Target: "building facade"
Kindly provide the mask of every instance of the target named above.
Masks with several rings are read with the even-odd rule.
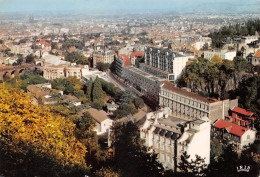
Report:
[[[177,171],[177,166],[181,159],[181,155],[185,152],[190,156],[190,160],[196,159],[196,154],[205,159],[205,163],[208,164],[210,163],[210,131],[211,127],[210,122],[206,117],[201,118],[201,119],[189,122],[175,117],[171,115],[171,111],[168,107],[155,112],[151,112],[146,115],[146,121],[140,129],[140,136],[144,141],[146,146],[150,148],[158,154],[158,161],[161,162],[166,169],[171,169]]]
[[[236,51],[219,50],[218,50],[207,50],[209,51],[204,51],[204,58],[210,60],[213,58],[211,57],[218,56],[222,59],[231,60],[233,60],[236,55]]]
[[[237,99],[233,100],[226,100],[220,101],[215,99],[203,97],[198,94],[176,87],[170,82],[164,81],[161,87],[159,94],[159,105],[162,107],[170,107],[173,112],[172,114],[178,117],[188,120],[192,120],[199,119],[202,117],[208,117],[212,122],[212,123],[216,121],[220,117],[228,116],[228,111],[239,104]]]
[[[257,66],[255,65],[260,65],[260,50],[258,50],[253,56],[250,62],[253,64],[251,65]]]
[[[254,123],[257,118],[257,116],[256,114],[252,112],[239,107],[234,107],[231,111],[231,113],[230,117],[229,115],[227,119],[233,123],[237,124],[237,125],[249,128],[254,128]]]
[[[156,105],[159,101],[159,94],[160,86],[162,83],[163,79],[161,79],[145,72],[137,68],[130,66],[132,67],[123,68],[123,72],[122,77],[127,83],[135,88],[140,92],[146,97],[149,99],[154,101]]]
[[[96,67],[96,64],[100,62],[103,63],[107,63],[111,64],[114,60],[114,53],[112,51],[108,50],[97,50],[93,52],[93,67]]]
[[[237,151],[244,149],[242,148],[244,147],[254,143],[256,136],[256,131],[243,127],[225,120],[221,119],[220,119],[214,123],[212,128],[213,136],[221,138],[223,140],[227,140],[230,144],[231,142]]]
[[[82,79],[82,75],[83,77],[89,70],[87,65],[81,65],[79,66],[71,64],[71,65],[66,66],[68,65],[50,66],[44,66],[43,69],[43,77],[46,79],[51,80],[59,78],[63,78],[73,76],[77,77],[78,79]]]
[[[123,55],[117,55],[119,56],[115,57],[115,74],[119,76],[120,77],[122,77],[123,72],[123,68],[126,67],[132,66],[131,65],[130,59],[127,55],[121,54]]]
[[[147,47],[146,49],[145,47],[145,60],[144,64],[140,64],[140,69],[141,69],[149,73],[161,78],[166,79],[170,81],[174,81],[178,79],[180,77],[186,66],[186,62],[188,61],[188,57],[175,53],[170,50],[166,49],[159,49],[151,47]]]

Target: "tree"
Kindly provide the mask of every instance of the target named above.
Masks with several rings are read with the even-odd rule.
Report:
[[[201,158],[200,156],[196,155],[196,159],[193,159],[189,160],[190,156],[191,155],[188,155],[186,151],[181,156],[181,160],[177,167],[179,168],[182,173],[183,174],[188,177],[189,175],[190,177],[197,176],[205,176],[206,169],[207,165],[205,163],[205,159]]]
[[[133,96],[132,96],[130,91],[127,91],[123,92],[123,93],[120,98],[120,101],[122,104],[125,103],[129,104],[130,103],[133,101]]]
[[[96,64],[96,68],[101,71],[104,72],[105,72],[110,68],[110,64],[109,63],[105,63],[99,62]]]
[[[95,173],[96,177],[119,177],[120,175],[110,168],[102,168],[96,172]]]
[[[76,137],[80,142],[86,146],[88,150],[86,154],[86,160],[90,163],[93,168],[98,168],[100,160],[104,160],[101,149],[99,145],[97,135],[94,129],[96,125],[94,119],[90,114],[89,112],[85,112],[83,116],[79,118],[75,121],[76,125]]]
[[[118,123],[113,126],[112,135],[112,140],[115,151],[113,162],[115,164],[115,168],[119,170],[121,175],[125,177],[142,176],[157,177],[161,177],[163,172],[163,167],[157,160],[157,155],[152,153],[148,153],[146,147],[142,145],[139,132],[137,126],[131,122],[122,124]]]
[[[23,62],[23,56],[22,55],[18,55],[18,59],[16,61],[13,65],[16,66],[17,65],[21,65]]]
[[[92,104],[91,103],[91,107],[96,109],[101,110],[105,105],[105,104],[104,100],[99,98],[99,99],[94,100]]]
[[[31,54],[27,56],[26,59],[26,63],[33,63],[35,61],[35,57]]]
[[[248,67],[248,62],[242,57],[235,57],[233,61],[234,63],[235,70],[239,72],[239,71],[244,70]]]
[[[221,57],[220,57],[216,55],[215,55],[211,58],[211,62],[220,64],[221,63],[223,62]]]
[[[144,107],[144,103],[143,99],[138,97],[139,98],[134,98],[134,100],[133,101],[136,108],[137,109],[143,108]]]
[[[92,92],[93,83],[92,78],[87,82],[86,87],[86,96],[88,100],[91,100]]]
[[[217,163],[216,161],[210,162],[212,163],[208,166],[207,175],[207,176],[218,177],[220,176],[231,177],[237,176],[236,166],[238,165],[238,155],[234,150],[232,146],[233,145],[228,145],[224,150],[223,152],[218,159]]]
[[[137,109],[135,107],[133,103],[129,104],[121,104],[117,110],[113,112],[113,114],[116,118],[120,118],[125,117],[131,114],[133,115],[133,114],[137,113]]]
[[[88,168],[85,162],[86,147],[75,138],[75,127],[72,122],[59,115],[54,115],[47,109],[40,107],[31,104],[32,100],[28,95],[21,90],[14,89],[6,90],[0,89],[0,105],[1,109],[0,114],[0,160],[0,173],[6,176],[65,176],[72,176],[79,173],[82,175],[87,173]]]
[[[66,53],[65,56],[65,60],[70,62],[73,63],[85,65],[89,65],[89,61],[88,58],[78,52],[72,52],[70,53]]]
[[[215,138],[211,138],[210,146],[211,146],[210,148],[211,152],[210,150],[211,159],[215,160],[216,162],[220,156],[223,152],[223,145],[221,144],[219,139]]]
[[[96,100],[97,99],[104,99],[105,95],[102,89],[102,87],[101,80],[97,77],[94,82],[92,90],[92,101]]]

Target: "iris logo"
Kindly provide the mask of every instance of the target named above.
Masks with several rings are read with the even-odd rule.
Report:
[[[250,170],[250,166],[248,165],[242,165],[235,167],[237,168],[237,172],[249,172]]]

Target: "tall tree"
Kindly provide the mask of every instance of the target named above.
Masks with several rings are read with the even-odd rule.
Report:
[[[92,101],[99,99],[104,99],[105,95],[102,89],[102,86],[100,78],[97,77],[94,82],[92,90]]]
[[[93,83],[92,78],[87,82],[86,87],[86,96],[89,101],[91,100],[92,91]]]

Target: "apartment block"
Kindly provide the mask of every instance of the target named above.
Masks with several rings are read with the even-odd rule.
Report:
[[[161,78],[166,79],[170,81],[175,81],[180,77],[186,66],[186,62],[188,61],[188,57],[183,55],[181,55],[170,50],[166,49],[159,49],[152,47],[148,47],[146,48],[145,49],[145,62],[144,64],[140,64],[140,69]]]
[[[205,159],[205,163],[208,164],[210,163],[210,131],[211,127],[209,119],[207,117],[203,117],[200,119],[192,121],[187,121],[176,117],[171,114],[171,110],[168,108],[164,108],[156,112],[152,112],[147,114],[145,123],[141,126],[140,131],[140,136],[144,141],[145,146],[149,147],[153,151],[158,154],[158,161],[161,162],[166,169],[171,169],[178,172],[177,166],[181,159],[181,155],[185,152],[190,156],[190,160],[196,159],[196,154]]]
[[[222,117],[228,116],[228,110],[232,109],[238,105],[238,99],[232,100],[222,100],[222,101],[214,99],[201,96],[198,94],[191,92],[186,89],[176,87],[172,83],[168,81],[164,81],[161,87],[159,94],[159,105],[162,107],[169,107],[173,111],[172,115],[188,120],[192,120],[199,119],[202,117],[208,117],[212,123],[218,119]]]
[[[127,67],[123,68],[123,72],[122,77],[127,83],[135,88],[140,92],[144,94],[148,99],[153,100],[157,105],[159,102],[159,94],[160,86],[164,80],[160,78],[156,77],[137,68],[130,66],[132,67]]]

